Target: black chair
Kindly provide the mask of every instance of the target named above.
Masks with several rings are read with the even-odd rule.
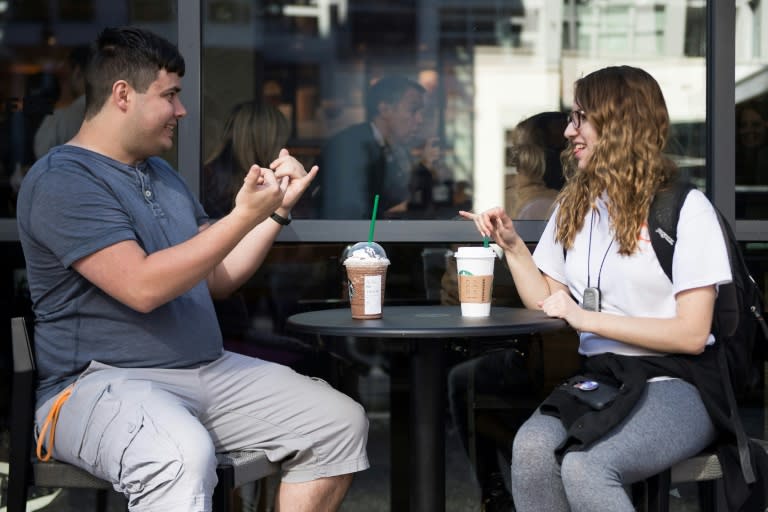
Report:
[[[55,460],[41,462],[31,456],[34,424],[36,377],[36,369],[32,340],[24,318],[16,317],[11,320],[12,332],[13,374],[10,435],[9,470],[7,493],[7,512],[25,512],[28,486],[59,488],[84,488],[97,490],[97,511],[106,512],[107,494],[112,488],[111,484],[93,476],[80,468]],[[232,508],[232,490],[246,483],[257,482],[279,471],[279,464],[270,462],[262,451],[221,453],[217,455],[218,461],[217,469],[218,483],[213,494],[213,511],[218,512],[229,512]]]
[[[680,462],[664,471],[645,480],[632,485],[633,502],[644,512],[669,512],[670,508],[669,503],[671,484],[692,483],[697,483],[699,498],[699,508],[704,512],[717,512],[727,510],[722,482],[722,469],[719,459],[713,451],[706,450],[699,454]],[[768,453],[768,442],[757,439],[752,439],[764,448]]]

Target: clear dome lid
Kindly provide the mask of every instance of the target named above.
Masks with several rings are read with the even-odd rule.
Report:
[[[382,246],[374,242],[369,242],[359,242],[346,248],[343,253],[342,260],[344,262],[350,259],[362,261],[368,260],[373,261],[389,261],[385,251]]]

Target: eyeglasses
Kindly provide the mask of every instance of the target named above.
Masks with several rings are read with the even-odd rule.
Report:
[[[587,115],[585,111],[581,110],[575,110],[566,114],[567,118],[567,122],[573,124],[574,129],[579,129],[582,123],[587,119]]]

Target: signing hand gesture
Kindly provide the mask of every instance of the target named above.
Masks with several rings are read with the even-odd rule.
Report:
[[[245,177],[243,185],[238,192],[235,198],[235,204],[233,212],[245,216],[249,222],[257,223],[267,217],[282,204],[285,194],[272,170],[267,168],[262,168],[257,165],[252,165]]]
[[[280,152],[278,158],[271,163],[269,167],[273,170],[275,176],[279,182],[284,194],[282,202],[280,206],[290,211],[296,203],[315,177],[319,169],[316,165],[312,167],[309,173],[306,172],[303,166],[297,159],[290,155],[287,149],[283,148]]]
[[[460,216],[473,221],[482,236],[491,238],[504,250],[511,250],[516,244],[524,243],[514,228],[512,220],[501,207],[495,207],[478,214],[465,211],[459,211]]]

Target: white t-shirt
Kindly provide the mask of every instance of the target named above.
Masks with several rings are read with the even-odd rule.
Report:
[[[576,237],[573,246],[564,259],[563,246],[554,239],[557,210],[551,217],[532,256],[540,270],[552,278],[567,285],[574,298],[581,303],[586,286],[599,287],[601,296],[601,311],[624,316],[667,318],[675,316],[676,310],[675,294],[688,289],[727,283],[732,280],[726,246],[714,209],[704,194],[694,189],[687,196],[680,214],[672,268],[673,284],[666,276],[651,245],[647,224],[642,227],[637,251],[629,256],[618,255],[619,243],[614,241],[609,219],[605,195],[597,201],[597,208],[588,212],[582,229]],[[588,356],[608,352],[626,355],[660,355],[660,353],[600,336],[590,332],[580,332],[580,353]],[[714,337],[710,334],[709,344],[714,342]]]

